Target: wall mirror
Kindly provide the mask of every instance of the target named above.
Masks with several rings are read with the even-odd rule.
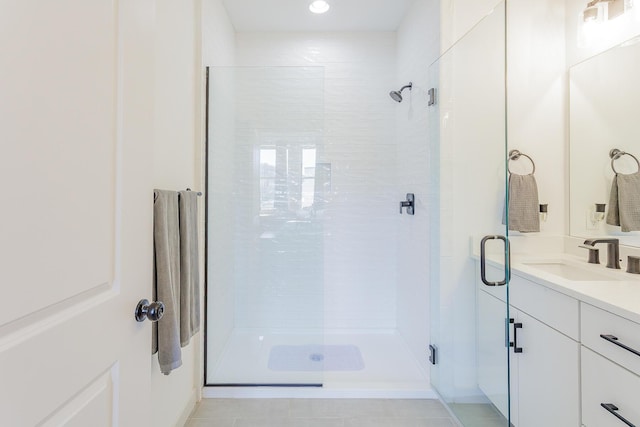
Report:
[[[569,109],[570,193],[570,235],[577,237],[612,236],[620,239],[621,244],[640,247],[640,231],[622,232],[621,227],[609,225],[596,211],[596,204],[606,204],[607,214],[610,208],[610,193],[614,175],[610,155],[611,149],[618,149],[631,154],[640,160],[640,36],[571,67],[569,71],[570,86]],[[636,172],[639,166],[633,157],[625,155],[614,161],[617,172],[627,174]]]

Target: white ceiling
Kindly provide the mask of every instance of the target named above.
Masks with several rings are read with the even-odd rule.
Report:
[[[413,0],[327,0],[331,7],[329,11],[322,15],[317,15],[310,12],[308,7],[312,0],[222,0],[225,6],[232,23],[237,31],[395,31],[398,27]]]

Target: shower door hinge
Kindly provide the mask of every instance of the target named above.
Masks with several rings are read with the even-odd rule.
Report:
[[[428,106],[431,106],[436,104],[436,89],[434,88],[430,88],[428,91]]]
[[[432,365],[436,365],[437,363],[437,349],[435,346],[431,345],[429,345],[429,360]]]

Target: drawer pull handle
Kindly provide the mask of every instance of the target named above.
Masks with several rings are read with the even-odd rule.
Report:
[[[628,426],[631,427],[636,427],[636,426],[616,412],[620,409],[619,408],[613,404],[609,403],[601,403],[601,406],[609,412]]]
[[[514,341],[509,343],[509,346],[514,348],[514,353],[523,353],[523,349],[522,347],[518,347],[517,338],[517,329],[522,329],[523,326],[522,323],[515,323],[515,319],[509,319],[510,323],[512,323],[514,327],[513,331]]]
[[[600,337],[611,343],[616,345],[640,357],[640,351],[634,349],[623,344],[618,341],[618,337],[611,335],[609,335],[601,334]]]

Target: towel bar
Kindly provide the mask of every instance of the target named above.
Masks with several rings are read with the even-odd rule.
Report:
[[[633,154],[619,150],[614,148],[610,151],[609,155],[611,159],[611,165],[612,169],[616,174],[618,173],[616,169],[615,168],[615,163],[614,165],[615,160],[616,160],[625,155],[627,155],[633,158],[636,162],[638,166],[638,172],[640,172],[640,161]]]
[[[536,167],[535,163],[531,157],[515,149],[508,152],[508,159],[509,161],[513,160],[517,160],[522,156],[526,157],[527,158],[531,161],[532,165],[532,170],[531,174],[533,175],[535,173]],[[510,169],[509,163],[508,162],[507,167],[508,171],[510,174],[512,173]]]

